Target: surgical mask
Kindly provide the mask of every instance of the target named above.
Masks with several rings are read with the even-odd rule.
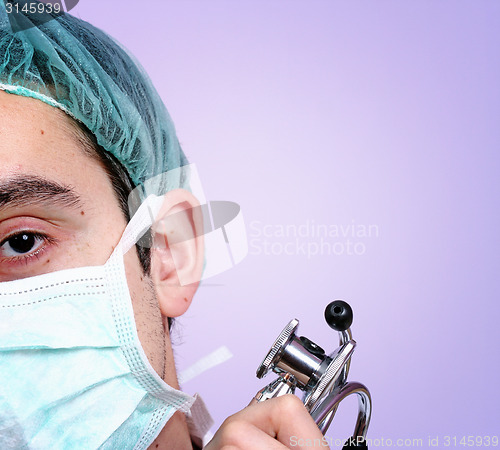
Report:
[[[127,226],[119,243],[106,263],[102,266],[75,268],[0,284],[0,448],[33,449],[145,449],[152,442],[175,411],[188,412],[195,401],[192,397],[167,385],[156,373],[149,363],[138,339],[130,295],[124,268],[123,256],[151,225],[161,205],[161,197],[150,196],[139,209]],[[196,415],[210,427],[203,409]]]

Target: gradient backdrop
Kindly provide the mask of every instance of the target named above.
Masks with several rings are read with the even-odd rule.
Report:
[[[427,439],[438,437],[442,449],[445,437],[500,435],[499,342],[499,296],[500,4],[497,0],[331,1],[295,0],[170,0],[166,1],[82,0],[72,13],[110,32],[136,55],[151,76],[175,121],[182,145],[191,161],[197,164],[208,199],[236,201],[241,205],[248,233],[249,256],[235,268],[204,282],[191,309],[179,323],[175,350],[180,371],[224,344],[235,357],[184,385],[186,392],[202,392],[218,426],[228,415],[245,406],[267,380],[256,380],[254,372],[278,333],[292,317],[300,319],[300,332],[331,352],[337,345],[337,336],[323,321],[323,307],[336,297],[350,301],[355,313],[353,335],[358,343],[349,378],[363,382],[371,389],[374,406],[369,436],[373,439],[423,439],[419,448],[431,448]],[[328,437],[345,439],[352,431],[357,401],[351,397],[341,409]],[[339,230],[338,236],[320,234],[327,227]]]

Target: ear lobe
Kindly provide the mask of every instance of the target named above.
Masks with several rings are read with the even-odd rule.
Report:
[[[162,315],[166,317],[177,317],[181,315],[188,309],[199,284],[203,268],[203,220],[198,200],[188,191],[181,189],[177,189],[167,193],[164,197],[164,202],[158,218],[152,228],[154,243],[151,256],[151,276],[155,286]]]

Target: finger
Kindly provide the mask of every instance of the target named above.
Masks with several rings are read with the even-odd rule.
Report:
[[[291,394],[271,399],[264,402],[253,402],[246,408],[235,416],[241,414],[244,419],[256,427],[285,445],[291,447],[292,441],[296,441],[299,437],[305,437],[322,442],[323,436],[316,424],[298,397]]]
[[[245,420],[243,415],[238,418],[235,418],[236,415],[226,421],[217,432],[214,437],[205,448],[205,450],[253,450],[257,449],[284,450],[285,446],[266,433],[256,427],[252,424]]]

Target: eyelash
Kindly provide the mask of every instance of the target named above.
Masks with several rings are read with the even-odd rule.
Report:
[[[28,234],[32,236],[36,239],[43,239],[43,244],[36,250],[34,252],[12,257],[8,257],[4,258],[4,262],[15,264],[28,264],[33,258],[39,259],[41,255],[47,250],[47,246],[56,242],[56,240],[46,235],[39,232],[26,230],[22,230],[11,235],[7,237],[0,242],[0,248],[6,243],[10,240],[16,237],[24,234]]]

